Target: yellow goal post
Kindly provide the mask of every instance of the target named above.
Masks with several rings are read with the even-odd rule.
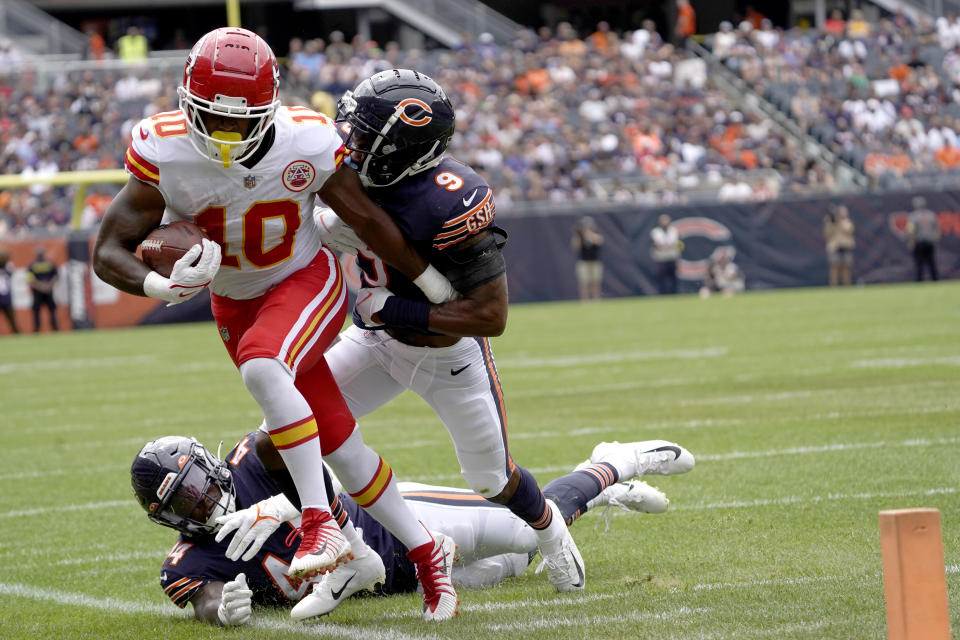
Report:
[[[129,175],[123,169],[107,169],[105,170],[77,171],[60,172],[50,175],[31,176],[27,177],[19,175],[0,175],[0,190],[20,188],[27,188],[33,185],[66,186],[76,185],[77,189],[74,197],[71,216],[71,228],[78,229],[82,227],[82,215],[84,203],[89,185],[94,184],[112,183],[123,184],[127,182]]]

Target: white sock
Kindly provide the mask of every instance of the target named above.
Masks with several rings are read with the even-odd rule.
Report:
[[[392,471],[387,463],[364,443],[357,428],[336,451],[328,453],[324,458],[339,478],[344,488],[358,504],[383,525],[410,550],[432,541],[431,536],[420,523],[399,492]]]

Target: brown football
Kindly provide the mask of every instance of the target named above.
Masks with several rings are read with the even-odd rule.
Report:
[[[153,270],[165,277],[169,277],[174,264],[193,246],[200,243],[206,236],[200,227],[190,222],[184,221],[179,221],[163,225],[152,231],[142,242],[139,247],[142,260]]]

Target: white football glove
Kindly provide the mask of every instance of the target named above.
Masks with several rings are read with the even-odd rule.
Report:
[[[245,624],[252,615],[252,590],[247,587],[245,573],[239,573],[235,579],[224,584],[222,591],[221,602],[218,609],[218,618],[223,626],[237,626]]]
[[[456,299],[459,294],[447,278],[431,265],[428,265],[426,269],[412,282],[421,289],[421,290],[431,303],[440,304],[447,301]]]
[[[318,206],[314,208],[313,216],[321,235],[322,242],[329,247],[341,252],[353,255],[367,246],[346,223],[339,218],[333,210],[327,207]]]
[[[384,322],[373,320],[372,316],[382,310],[387,299],[393,295],[386,287],[375,287],[373,288],[363,288],[358,292],[355,307],[361,319],[365,326],[371,328],[384,325]]]
[[[211,283],[220,266],[221,260],[221,247],[216,243],[204,238],[199,245],[194,245],[178,260],[174,263],[170,277],[166,278],[154,271],[148,273],[143,283],[144,292],[147,296],[167,301],[169,306],[185,302],[199,293]],[[191,265],[200,256],[196,267]]]
[[[240,559],[247,562],[254,557],[266,541],[279,527],[282,523],[301,515],[295,506],[282,494],[278,494],[244,509],[217,518],[216,522],[221,525],[215,537],[216,542],[223,541],[231,531],[236,531],[225,553],[226,557],[234,562]]]

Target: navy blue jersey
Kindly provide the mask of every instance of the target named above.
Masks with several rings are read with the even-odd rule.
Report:
[[[248,562],[228,560],[225,555],[231,535],[218,544],[211,535],[189,537],[181,535],[163,563],[160,585],[175,604],[183,608],[198,589],[209,582],[229,582],[242,572],[246,574],[247,583],[254,593],[253,601],[262,604],[275,604],[286,599],[297,600],[306,593],[308,586],[305,581],[290,580],[286,574],[300,540],[289,523],[284,523],[265,543],[258,554]],[[253,434],[249,434],[227,455],[236,493],[236,509],[243,509],[280,492],[257,456],[253,446]]]
[[[218,544],[212,535],[189,537],[181,535],[163,563],[161,581],[163,589],[175,604],[183,608],[201,587],[210,582],[229,582],[242,572],[246,574],[247,583],[253,592],[253,603],[275,605],[288,601],[297,601],[307,593],[311,584],[320,580],[322,575],[307,581],[292,579],[286,574],[299,543],[299,537],[291,523],[283,523],[265,543],[255,557],[249,561],[231,561],[225,556],[232,534]],[[387,593],[409,592],[416,589],[416,580],[413,566],[406,557],[406,548],[375,520],[369,516],[345,493],[340,493],[338,499],[373,550],[384,559],[387,581],[383,590]],[[236,494],[236,508],[241,510],[282,491],[265,468],[255,452],[253,432],[239,442],[226,458],[231,470]]]
[[[443,254],[456,248],[458,244],[494,224],[495,204],[492,190],[485,180],[470,167],[450,157],[445,157],[436,167],[404,179],[390,187],[366,189],[370,198],[388,212],[413,247],[431,264],[441,265],[445,262]],[[360,251],[358,255],[358,264],[363,273],[363,287],[384,286],[396,295],[413,300],[426,300],[420,289],[401,273],[374,256]],[[355,310],[354,321],[358,326],[364,327]]]

